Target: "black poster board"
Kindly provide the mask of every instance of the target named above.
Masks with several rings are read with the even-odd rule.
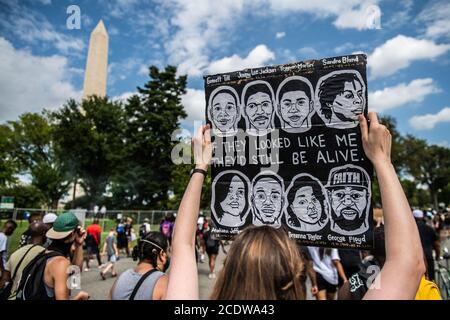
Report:
[[[373,176],[373,168],[363,151],[357,115],[362,113],[367,115],[367,100],[366,55],[358,54],[281,65],[250,69],[223,74],[205,76],[206,119],[211,125],[213,148],[211,217],[212,221],[212,234],[221,239],[230,239],[248,225],[269,225],[276,228],[285,227],[290,237],[305,245],[342,248],[368,249],[372,247],[373,217],[371,195],[371,183]]]

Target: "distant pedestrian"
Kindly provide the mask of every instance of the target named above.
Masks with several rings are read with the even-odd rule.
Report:
[[[318,292],[316,296],[317,300],[335,300],[337,297],[337,292],[339,277],[342,277],[343,283],[347,283],[347,278],[340,262],[340,258],[338,253],[338,249],[312,247],[308,247],[313,262],[313,266],[316,273]]]
[[[145,218],[143,223],[141,225],[139,229],[139,236],[140,238],[144,238],[151,230],[150,220],[147,218]]]
[[[21,235],[19,242],[19,248],[24,246],[30,243],[31,239],[30,232],[28,228],[27,228],[25,232]],[[36,212],[31,213],[27,212],[25,212],[25,215],[28,216],[28,221],[29,225],[37,221],[41,221],[42,220],[41,215],[40,213]]]
[[[0,232],[0,277],[2,277],[5,270],[8,254],[9,239],[12,235],[17,227],[17,223],[13,220],[8,220],[4,223],[3,228]]]
[[[89,260],[93,254],[97,259],[98,265],[99,268],[103,267],[99,250],[99,247],[101,243],[101,237],[102,229],[99,225],[99,220],[95,217],[93,223],[88,227],[86,231],[87,235],[85,240],[87,252],[86,265],[86,271],[90,270],[89,269]]]
[[[427,276],[429,280],[434,281],[435,277],[435,270],[433,254],[432,254],[434,249],[437,258],[441,257],[440,256],[440,240],[433,228],[427,225],[424,219],[424,214],[422,210],[417,209],[413,211],[413,215],[416,221],[426,261],[427,267]]]
[[[209,275],[209,279],[213,279],[216,278],[215,269],[215,264],[217,256],[219,252],[219,247],[222,247],[222,250],[225,255],[227,253],[225,249],[222,241],[214,239],[211,234],[211,230],[208,228],[203,234],[203,239],[205,244],[206,250],[207,255],[208,255],[210,271]]]
[[[107,237],[103,246],[102,255],[108,254],[107,255],[107,261],[108,261],[103,271],[100,272],[100,275],[104,281],[106,278],[105,276],[110,269],[111,271],[112,278],[113,277],[117,276],[117,274],[114,267],[116,262],[119,255],[117,244],[116,236],[114,228],[112,229],[111,229]]]

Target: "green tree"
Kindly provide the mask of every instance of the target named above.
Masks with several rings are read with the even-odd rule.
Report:
[[[406,165],[408,173],[418,182],[428,187],[430,197],[430,201],[436,209],[438,206],[438,196],[439,190],[445,189],[450,182],[450,149],[434,145],[428,146],[425,140],[418,139],[410,135],[408,135],[404,140],[404,151],[402,155]]]
[[[62,157],[71,169],[73,180],[80,178],[80,184],[90,199],[91,207],[101,198],[120,163],[124,149],[123,130],[123,108],[121,102],[113,102],[106,98],[93,96],[80,104],[70,99],[61,109],[52,113],[52,119],[54,123],[54,138]]]
[[[14,147],[13,138],[13,131],[8,125],[4,124],[0,126],[0,186],[10,186],[17,182],[16,176],[19,172],[19,165],[18,161],[14,158],[11,151],[12,151]]]
[[[397,173],[400,174],[405,166],[404,160],[402,156],[403,154],[403,138],[397,129],[397,122],[392,116],[384,116],[380,117],[380,122],[387,127],[391,134],[392,138],[391,155],[391,159],[394,167]]]
[[[15,185],[15,186],[0,188],[0,196],[9,196],[14,197],[14,204],[15,208],[40,208],[46,201],[44,197],[39,189],[32,185]]]
[[[115,185],[113,189],[114,196],[127,200],[129,207],[138,208],[163,208],[167,202],[171,188],[171,177],[174,166],[171,159],[171,150],[178,141],[172,141],[172,133],[180,127],[180,120],[187,116],[181,103],[181,97],[186,91],[186,76],[177,76],[176,67],[168,66],[162,71],[152,65],[149,69],[150,80],[142,87],[138,87],[138,95],[131,97],[125,107],[126,119],[125,140],[125,157],[122,165],[127,168],[114,178]]]
[[[22,174],[31,174],[31,184],[39,190],[47,206],[52,208],[56,208],[59,200],[68,190],[69,186],[68,175],[65,165],[58,156],[52,137],[52,128],[48,120],[45,116],[34,113],[25,113],[19,117],[19,121],[13,121],[9,122],[13,133],[13,147],[11,150],[11,154],[20,161]]]

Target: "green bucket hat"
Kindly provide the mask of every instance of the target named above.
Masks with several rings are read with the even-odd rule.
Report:
[[[79,221],[75,215],[71,212],[65,212],[56,218],[54,222],[53,226],[46,234],[47,238],[52,239],[57,239],[55,240],[63,239],[72,233],[79,224]]]

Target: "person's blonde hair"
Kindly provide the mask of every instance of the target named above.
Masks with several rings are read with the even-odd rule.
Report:
[[[211,295],[211,299],[218,300],[276,300],[305,299],[300,279],[300,275],[304,266],[296,243],[289,238],[285,230],[266,226],[260,227],[249,227],[242,231],[233,241],[218,277]]]

